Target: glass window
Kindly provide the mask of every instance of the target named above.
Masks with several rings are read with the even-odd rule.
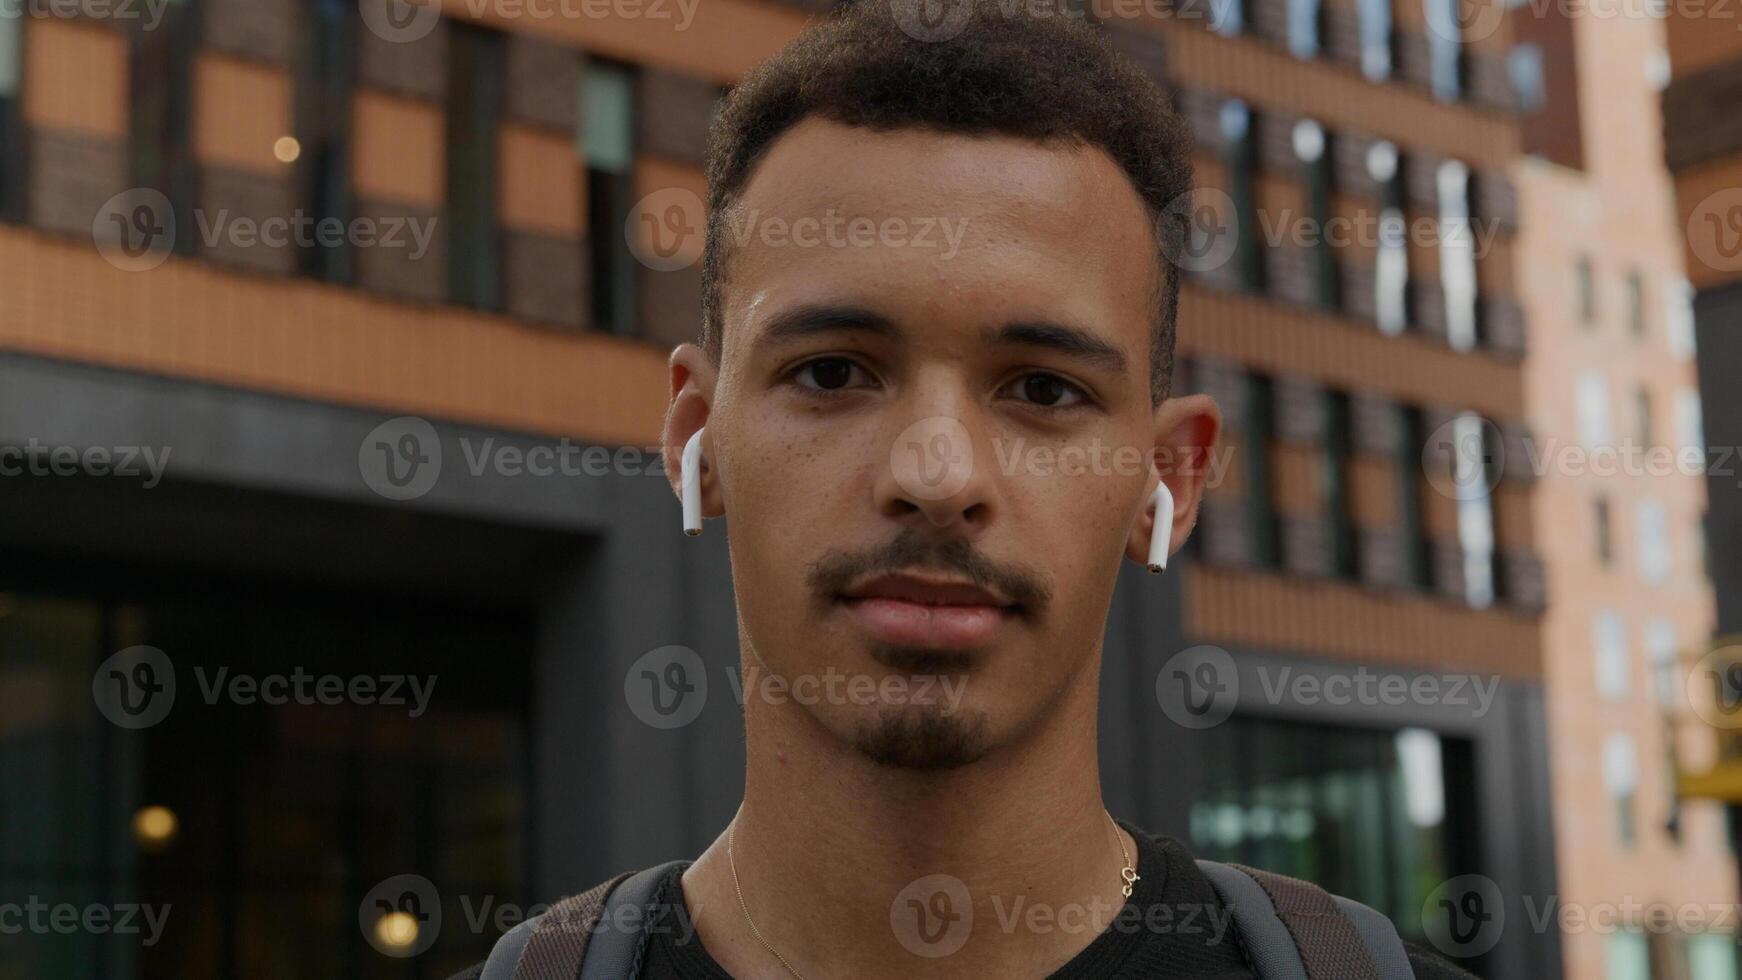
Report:
[[[1246,20],[1243,0],[1211,0],[1211,28],[1218,33],[1227,36],[1234,36],[1243,32]]]
[[[1581,374],[1575,384],[1576,412],[1580,442],[1588,449],[1610,446],[1614,442],[1609,409],[1609,390],[1607,379],[1597,370],[1587,370]]]
[[[1652,497],[1637,502],[1635,519],[1637,527],[1639,572],[1642,578],[1649,583],[1662,583],[1668,578],[1672,569],[1672,561],[1666,510],[1662,502]]]
[[[499,130],[505,83],[505,49],[502,34],[457,21],[450,32],[446,154],[449,281],[449,296],[455,303],[492,310],[501,308],[501,245],[497,210],[498,190]]]
[[[1606,567],[1612,565],[1614,556],[1612,508],[1609,499],[1603,495],[1599,495],[1594,499],[1593,515],[1596,556],[1601,564]]]
[[[1413,406],[1404,406],[1395,458],[1398,469],[1400,531],[1402,535],[1407,581],[1417,588],[1427,589],[1433,582],[1424,512],[1421,460],[1425,437],[1421,410]]]
[[[23,8],[21,4],[0,4],[0,219],[18,219],[22,217],[25,148],[21,101]]]
[[[1724,980],[1738,976],[1737,940],[1735,936],[1721,933],[1699,933],[1688,937],[1689,976],[1701,980],[1708,977]]]
[[[1432,91],[1441,101],[1454,101],[1461,95],[1463,76],[1463,49],[1458,11],[1458,0],[1423,0],[1430,51]]]
[[[1322,448],[1321,491],[1330,524],[1333,574],[1352,578],[1357,572],[1353,501],[1350,485],[1350,415],[1348,394],[1338,391],[1328,391],[1326,395],[1326,433]]]
[[[1630,847],[1635,843],[1637,834],[1635,808],[1635,800],[1639,779],[1635,743],[1631,736],[1625,733],[1615,732],[1607,736],[1602,747],[1601,763],[1606,794],[1610,798],[1615,816],[1617,837],[1622,845]]]
[[[1509,53],[1507,66],[1509,79],[1518,97],[1521,111],[1527,114],[1539,112],[1546,106],[1546,88],[1541,47],[1533,43],[1516,44]]]
[[[1376,141],[1368,150],[1366,164],[1369,174],[1378,186],[1380,211],[1375,274],[1377,322],[1382,333],[1394,336],[1404,331],[1408,322],[1408,300],[1409,270],[1407,246],[1407,224],[1404,207],[1405,196],[1398,153],[1394,145],[1385,141]]]
[[[1391,0],[1359,0],[1358,11],[1360,26],[1362,72],[1371,80],[1380,81],[1389,78],[1393,70]]]
[[[1687,280],[1683,279],[1670,284],[1665,290],[1666,340],[1671,354],[1682,360],[1691,360],[1695,353],[1695,323],[1693,306],[1695,290]]]
[[[1205,733],[1204,788],[1190,811],[1193,849],[1205,859],[1244,863],[1307,879],[1382,911],[1394,920],[1402,936],[1418,940],[1422,937],[1421,912],[1429,893],[1439,883],[1466,870],[1460,864],[1474,848],[1474,829],[1462,803],[1475,798],[1468,744],[1422,729],[1383,731],[1256,718],[1237,714]]]
[[[1698,389],[1684,388],[1677,392],[1675,400],[1675,420],[1679,457],[1700,470],[1704,469],[1706,450],[1703,428],[1702,402]]]
[[[1473,231],[1468,197],[1469,177],[1467,168],[1459,161],[1445,161],[1437,171],[1437,188],[1440,205],[1439,226],[1442,288],[1447,308],[1447,338],[1453,349],[1463,351],[1473,349],[1477,338],[1477,283]]]
[[[579,149],[586,166],[588,232],[592,263],[592,294],[590,306],[595,328],[622,335],[633,335],[639,331],[638,270],[628,239],[630,216],[635,203],[634,166],[635,159],[634,118],[636,76],[630,67],[599,60],[590,60],[582,81]]]
[[[1496,457],[1485,436],[1485,428],[1480,417],[1471,412],[1456,417],[1453,432],[1455,485],[1461,489],[1457,507],[1457,536],[1462,551],[1467,601],[1474,607],[1483,608],[1493,604],[1496,590],[1493,509],[1488,489],[1492,484],[1487,471]]]
[[[1651,397],[1648,389],[1641,385],[1635,387],[1633,395],[1634,417],[1634,438],[1640,447],[1649,447],[1653,445],[1653,414]]]
[[[1263,567],[1273,567],[1279,562],[1279,547],[1275,509],[1272,497],[1269,453],[1273,435],[1273,384],[1267,376],[1253,374],[1247,376],[1247,392],[1242,449],[1245,462],[1248,519],[1251,536],[1251,558],[1254,564]]]
[[[192,70],[195,62],[199,10],[187,3],[173,3],[162,7],[162,19],[154,29],[132,32],[129,88],[129,163],[133,187],[151,188],[165,195],[174,214],[175,229],[194,228],[193,213],[197,181],[197,167],[192,144]],[[170,246],[177,252],[191,255],[200,236],[186,233],[174,235]]]
[[[1318,54],[1320,43],[1320,0],[1288,0],[1288,46],[1292,54],[1299,58],[1312,58]]]
[[[1656,696],[1661,707],[1671,708],[1680,700],[1681,686],[1677,661],[1678,647],[1677,631],[1674,622],[1664,617],[1655,617],[1646,623],[1644,631],[1644,644],[1647,657],[1651,665]]]
[[[1636,929],[1622,928],[1609,934],[1605,942],[1606,980],[1653,980],[1651,966],[1649,942],[1644,933]]]
[[[350,181],[352,94],[355,76],[355,5],[341,0],[319,0],[302,8],[308,28],[297,56],[295,86],[296,137],[287,149],[281,140],[278,156],[282,161],[295,166],[302,208],[319,227],[347,225],[352,215]],[[323,233],[310,236],[300,252],[299,268],[304,274],[334,282],[350,282],[352,275],[350,242],[347,235],[330,236]]]
[[[1257,216],[1255,145],[1251,112],[1244,102],[1236,99],[1224,103],[1219,114],[1230,184],[1229,192],[1235,207],[1234,222],[1235,246],[1234,264],[1237,286],[1250,291],[1261,291],[1264,283],[1262,241]]]
[[[1327,231],[1332,215],[1332,171],[1330,158],[1326,151],[1326,137],[1321,125],[1311,120],[1301,120],[1295,126],[1292,136],[1293,147],[1300,166],[1309,215],[1316,232],[1309,247],[1314,275],[1313,302],[1322,307],[1335,308],[1338,303],[1338,277],[1335,253]]]
[[[1595,658],[1594,680],[1599,695],[1610,701],[1624,700],[1630,687],[1626,628],[1622,617],[1614,609],[1603,609],[1594,614],[1592,620],[1592,641]]]
[[[1588,326],[1595,326],[1597,319],[1597,304],[1594,267],[1591,259],[1587,256],[1580,256],[1575,263],[1576,308],[1581,322]]]

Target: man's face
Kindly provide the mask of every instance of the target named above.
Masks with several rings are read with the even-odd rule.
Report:
[[[887,764],[938,768],[969,762],[1031,731],[1075,684],[1092,685],[1116,572],[1153,483],[1151,461],[1160,435],[1148,380],[1158,278],[1155,240],[1144,205],[1118,166],[1098,148],[1046,148],[1028,141],[905,130],[881,133],[808,118],[772,144],[727,221],[729,252],[722,288],[723,348],[706,424],[719,502],[728,518],[731,560],[748,663],[794,682],[806,677],[823,696],[777,709],[807,711],[830,733]],[[950,680],[959,702],[940,687],[892,687],[919,675]],[[872,680],[884,695],[865,704]]]

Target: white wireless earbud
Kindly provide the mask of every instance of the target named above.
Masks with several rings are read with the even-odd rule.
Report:
[[[1148,568],[1151,573],[1159,574],[1165,569],[1169,555],[1169,549],[1174,508],[1173,496],[1165,482],[1159,482],[1148,503],[1156,511],[1148,557]]]
[[[699,536],[702,530],[701,499],[701,442],[705,427],[697,429],[687,442],[682,454],[680,474],[681,498],[685,534],[689,536]]]

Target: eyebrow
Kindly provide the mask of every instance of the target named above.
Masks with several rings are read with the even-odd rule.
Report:
[[[1053,322],[1013,322],[1000,328],[990,328],[985,331],[986,343],[1041,348],[1053,351],[1117,373],[1123,373],[1127,364],[1127,358],[1122,350],[1086,329]]]
[[[1121,349],[1084,328],[1048,321],[1021,321],[984,329],[981,336],[988,346],[1018,346],[1049,350],[1120,374],[1127,368],[1127,357]],[[862,307],[831,304],[806,304],[776,314],[756,339],[756,346],[772,346],[824,332],[863,333],[889,339],[900,339],[903,332],[887,317]]]

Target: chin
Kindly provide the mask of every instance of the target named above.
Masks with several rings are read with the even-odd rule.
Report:
[[[993,748],[985,714],[977,712],[952,712],[934,707],[919,709],[909,708],[881,709],[874,717],[861,720],[855,727],[853,739],[855,749],[876,764],[889,768],[923,772],[947,771],[967,766],[985,757]]]

